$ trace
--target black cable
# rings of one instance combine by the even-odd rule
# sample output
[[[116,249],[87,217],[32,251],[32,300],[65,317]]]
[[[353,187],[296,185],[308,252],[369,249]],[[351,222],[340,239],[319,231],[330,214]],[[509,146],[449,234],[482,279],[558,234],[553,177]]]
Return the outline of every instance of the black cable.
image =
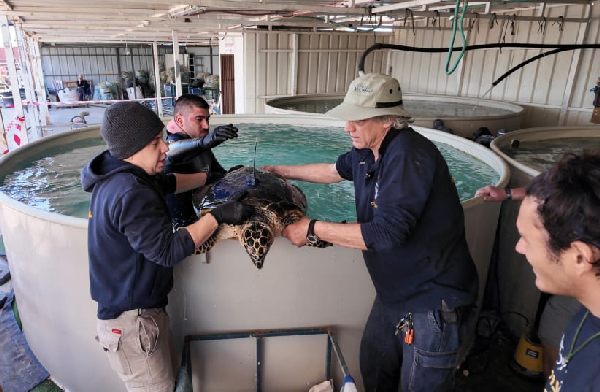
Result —
[[[494,87],[507,77],[512,73],[530,63],[548,55],[555,54],[564,51],[569,50],[573,50],[573,48],[569,48],[565,49],[561,48],[558,48],[553,50],[539,54],[533,57],[518,64],[510,69],[498,78],[492,83],[492,87]]]
[[[465,51],[482,49],[497,48],[516,48],[539,49],[552,49],[552,50],[539,54],[519,64],[512,68],[493,82],[492,87],[496,86],[501,81],[513,72],[530,63],[548,55],[555,54],[563,51],[581,49],[600,49],[600,44],[597,43],[593,44],[538,44],[516,43],[495,43],[491,44],[487,44],[469,45],[464,48]],[[449,48],[423,48],[396,44],[376,43],[364,51],[358,63],[358,69],[359,73],[364,73],[364,64],[367,55],[376,50],[385,49],[391,49],[405,51],[429,53],[440,53],[447,52]],[[462,51],[463,47],[453,47],[451,51]]]

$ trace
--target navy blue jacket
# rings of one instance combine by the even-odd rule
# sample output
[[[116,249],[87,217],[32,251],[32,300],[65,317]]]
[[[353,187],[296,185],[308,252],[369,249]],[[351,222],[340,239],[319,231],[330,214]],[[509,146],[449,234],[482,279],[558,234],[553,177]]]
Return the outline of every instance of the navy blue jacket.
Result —
[[[176,173],[191,174],[204,172],[208,174],[207,184],[211,183],[225,175],[226,171],[219,163],[210,149],[207,149],[186,159],[178,160],[168,157],[165,166],[164,173]],[[189,191],[176,194],[170,194],[166,196],[167,204],[171,218],[175,227],[183,227],[191,224],[199,219],[193,207],[193,195],[194,189]],[[181,133],[167,133],[167,138],[169,142],[181,140],[190,139],[188,135]]]
[[[470,255],[465,238],[463,210],[454,184],[444,158],[432,142],[409,127],[401,130],[393,129],[388,132],[379,151],[380,157],[376,162],[370,149],[353,149],[339,157],[336,164],[337,171],[343,178],[354,182],[357,216],[367,249],[363,255],[378,296],[383,303],[402,311],[418,311],[439,309],[443,299],[449,307],[474,304],[477,295],[478,283],[475,267]]]
[[[600,392],[600,364],[599,360],[600,354],[600,336],[592,337],[600,332],[600,319],[592,314],[583,306],[573,318],[565,331],[561,341],[558,359],[545,387],[545,391],[550,392],[556,391],[567,392],[575,391],[580,392]]]
[[[114,319],[125,310],[160,307],[167,305],[167,296],[173,286],[172,267],[194,252],[195,245],[187,230],[173,231],[164,199],[164,194],[175,191],[175,177],[162,175],[150,176],[143,169],[114,157],[107,150],[90,161],[82,171],[81,179],[84,190],[92,193],[88,228],[88,246],[91,294],[93,300],[98,301],[98,319]]]

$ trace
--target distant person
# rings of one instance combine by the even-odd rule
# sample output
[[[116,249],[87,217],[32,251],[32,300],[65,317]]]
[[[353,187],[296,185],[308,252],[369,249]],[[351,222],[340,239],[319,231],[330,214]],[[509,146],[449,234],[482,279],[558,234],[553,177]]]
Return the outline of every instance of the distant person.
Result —
[[[410,114],[404,110],[400,85],[395,78],[383,74],[371,73],[360,76],[351,83],[343,102],[326,114],[346,121],[345,130],[351,139],[352,149],[338,157],[336,163],[317,163],[302,165],[275,165],[262,168],[286,178],[325,184],[348,180],[354,183],[356,209],[358,222],[345,224],[318,220],[305,217],[285,228],[283,233],[295,246],[332,244],[361,250],[376,291],[376,296],[363,333],[360,350],[360,366],[365,391],[452,391],[456,371],[465,347],[470,312],[478,294],[478,278],[465,238],[464,215],[457,191],[444,158],[432,142],[404,124]]]
[[[600,391],[600,294],[600,199],[600,154],[578,155],[568,154],[549,169],[532,180],[520,208],[516,224],[520,237],[515,250],[524,255],[533,268],[536,286],[542,291],[575,298],[583,305],[568,325],[561,341],[558,359],[546,384],[546,391]]]
[[[80,101],[90,100],[89,99],[91,95],[90,83],[85,79],[84,78],[83,74],[79,74],[78,76],[77,85],[77,90],[79,102]]]
[[[213,131],[209,132],[209,104],[200,96],[189,94],[185,94],[177,99],[174,110],[174,116],[167,126],[167,140],[171,150],[168,155],[165,166],[165,173],[203,173],[208,176],[205,184],[209,184],[223,177],[227,172],[218,162],[211,149],[226,141],[238,137],[238,129],[231,124],[215,127]],[[192,203],[192,190],[167,196],[167,203],[172,220],[175,227],[183,227],[195,222],[198,218]]]
[[[543,352],[543,368],[545,376],[549,376],[558,356],[560,342],[565,329],[568,323],[579,309],[580,305],[576,299],[569,297],[558,295],[551,295],[548,299],[543,310],[536,333],[542,344]],[[526,188],[522,187],[512,188],[502,188],[491,185],[476,190],[475,197],[482,197],[487,201],[495,201],[500,202],[506,200],[513,200],[520,201],[524,199],[526,195]]]
[[[111,366],[125,384],[128,391],[173,392],[175,382],[170,347],[169,317],[165,310],[173,283],[173,266],[195,252],[195,248],[207,240],[221,223],[236,224],[242,222],[253,210],[237,201],[223,204],[205,215],[195,223],[174,232],[164,198],[165,194],[189,190],[203,184],[207,174],[173,175],[162,174],[168,148],[163,139],[164,124],[153,111],[136,102],[115,103],[105,111],[100,133],[109,148],[90,161],[82,171],[82,182],[84,190],[91,193],[88,230],[88,245],[91,297],[98,303],[97,318],[97,340],[108,357]]]

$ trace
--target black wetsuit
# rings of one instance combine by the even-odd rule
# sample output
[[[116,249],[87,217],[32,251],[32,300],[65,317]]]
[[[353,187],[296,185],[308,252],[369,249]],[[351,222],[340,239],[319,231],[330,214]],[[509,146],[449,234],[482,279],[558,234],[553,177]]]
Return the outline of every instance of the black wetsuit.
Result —
[[[189,156],[168,157],[165,166],[164,173],[180,173],[184,174],[203,173],[208,173],[207,185],[221,178],[225,175],[226,171],[219,163],[210,149],[202,151],[195,151]],[[192,195],[194,190],[176,194],[171,194],[166,197],[167,204],[172,221],[175,227],[184,227],[196,222],[198,218],[192,203]],[[192,138],[187,135],[182,133],[171,133],[167,132],[167,142],[171,143]]]

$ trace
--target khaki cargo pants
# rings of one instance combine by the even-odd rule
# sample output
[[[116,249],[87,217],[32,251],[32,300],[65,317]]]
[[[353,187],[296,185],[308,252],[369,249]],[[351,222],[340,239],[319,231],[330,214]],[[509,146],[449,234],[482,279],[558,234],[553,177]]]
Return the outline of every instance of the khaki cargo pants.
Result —
[[[97,340],[105,352],[113,369],[125,383],[128,391],[142,392],[173,392],[175,383],[171,353],[170,340],[169,315],[161,308],[154,309],[139,309],[123,312],[118,318],[109,320],[97,320]]]

